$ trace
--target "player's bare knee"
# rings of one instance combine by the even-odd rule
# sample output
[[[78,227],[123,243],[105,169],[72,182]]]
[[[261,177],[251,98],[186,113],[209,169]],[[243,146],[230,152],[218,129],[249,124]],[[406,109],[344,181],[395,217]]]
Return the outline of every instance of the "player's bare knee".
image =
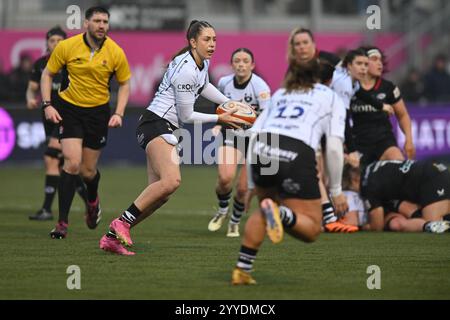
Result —
[[[181,178],[177,177],[172,177],[168,178],[162,179],[162,190],[165,197],[166,198],[172,194],[177,190],[180,185],[181,181]]]
[[[72,175],[76,175],[80,174],[81,168],[81,163],[77,161],[74,161],[69,159],[65,159],[63,170]]]
[[[97,172],[97,168],[92,168],[84,166],[81,166],[80,171],[81,174],[83,178],[88,179],[88,180],[92,179],[96,176]]]
[[[220,189],[225,190],[225,189],[228,190],[232,188],[233,178],[233,177],[234,176],[222,174],[224,175],[219,174],[218,184]]]
[[[394,232],[399,232],[403,231],[404,227],[404,225],[402,219],[398,218],[394,218],[389,222],[388,226],[389,230],[393,231]]]
[[[321,233],[321,229],[320,225],[315,225],[315,226],[311,228],[309,233],[307,234],[305,238],[305,242],[310,243],[315,242],[318,238]]]

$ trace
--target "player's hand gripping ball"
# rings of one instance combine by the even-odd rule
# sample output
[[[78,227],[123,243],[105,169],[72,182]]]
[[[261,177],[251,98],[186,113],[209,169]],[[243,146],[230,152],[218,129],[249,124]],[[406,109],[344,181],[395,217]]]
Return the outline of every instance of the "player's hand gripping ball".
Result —
[[[230,115],[235,118],[237,123],[244,128],[248,128],[252,126],[256,119],[257,115],[253,107],[247,104],[238,101],[230,100],[226,102],[219,105],[216,110],[216,113],[219,114],[225,113],[231,110],[237,109],[237,111]]]

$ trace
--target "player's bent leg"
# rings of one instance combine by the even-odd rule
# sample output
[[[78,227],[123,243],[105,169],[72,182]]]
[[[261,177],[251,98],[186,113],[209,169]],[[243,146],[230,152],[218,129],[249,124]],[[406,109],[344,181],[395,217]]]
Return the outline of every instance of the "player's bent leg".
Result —
[[[283,224],[287,233],[307,243],[310,243],[316,241],[321,232],[322,217],[321,210],[321,200],[319,199],[312,200],[296,199],[283,199],[280,206],[281,210],[291,211],[296,217],[293,219],[289,219],[289,214],[283,215]]]
[[[57,139],[51,138],[48,145],[44,155],[44,161],[46,172],[45,181],[44,196],[44,200],[41,209],[34,214],[29,216],[29,220],[45,221],[53,219],[52,208],[53,201],[55,196],[58,189],[59,180],[60,176],[59,167],[59,157],[61,153],[61,149],[59,143],[56,144],[60,147],[59,148],[51,147],[55,144],[51,141]]]
[[[50,234],[51,238],[56,238],[54,233],[61,229],[65,229],[65,232],[59,232],[58,234],[64,235],[60,238],[64,238],[67,233],[68,217],[75,192],[75,181],[80,171],[82,152],[82,139],[76,138],[67,138],[61,140],[62,151],[65,159],[63,170],[62,170],[58,188],[59,202],[59,214],[58,223],[55,228]],[[67,226],[64,228],[61,226]]]
[[[232,285],[252,285],[257,283],[251,275],[253,267],[253,263],[256,257],[257,252],[263,242],[266,232],[265,221],[259,209],[251,215],[247,221],[237,263],[236,266],[232,272],[231,281]]]
[[[216,193],[218,201],[218,209],[208,224],[208,230],[213,232],[220,229],[227,217],[234,179],[236,174],[240,152],[231,146],[220,146],[218,150],[218,179],[216,189]]]
[[[87,225],[89,229],[95,229],[98,225],[101,219],[101,210],[98,193],[98,189],[100,178],[100,173],[97,168],[97,165],[101,152],[100,150],[93,149],[85,147],[83,149],[83,155],[81,167],[81,175],[83,179],[87,189],[87,211],[85,215],[85,220]]]
[[[232,213],[228,227],[227,237],[240,237],[239,230],[239,225],[242,217],[246,210],[247,181],[246,168],[245,163],[241,168],[239,176],[235,195],[234,200]]]
[[[394,213],[390,213],[385,216],[386,224],[386,229],[390,231],[397,232],[422,232],[425,222],[423,219],[408,219],[400,214]]]
[[[444,216],[446,216],[449,212],[450,200],[442,200],[430,204],[422,208],[423,219],[427,221],[433,221],[442,220]]]
[[[256,282],[251,275],[253,267],[253,263],[256,258],[257,253],[264,240],[266,233],[266,221],[261,211],[259,209],[252,213],[246,223],[244,233],[237,263],[235,268],[232,273],[231,283],[234,285],[249,285],[256,284]],[[254,192],[258,195],[260,201],[276,194],[276,189],[265,189],[257,187]]]

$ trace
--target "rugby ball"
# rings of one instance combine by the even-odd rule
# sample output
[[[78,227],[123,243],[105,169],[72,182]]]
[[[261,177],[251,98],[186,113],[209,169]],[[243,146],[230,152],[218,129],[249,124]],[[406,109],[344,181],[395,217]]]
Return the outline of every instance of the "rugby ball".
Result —
[[[255,110],[249,105],[238,101],[230,100],[226,102],[219,105],[216,110],[216,114],[222,114],[228,112],[228,111],[237,109],[236,113],[231,114],[232,117],[236,118],[236,122],[240,123],[244,126],[252,126],[255,121],[257,117]]]

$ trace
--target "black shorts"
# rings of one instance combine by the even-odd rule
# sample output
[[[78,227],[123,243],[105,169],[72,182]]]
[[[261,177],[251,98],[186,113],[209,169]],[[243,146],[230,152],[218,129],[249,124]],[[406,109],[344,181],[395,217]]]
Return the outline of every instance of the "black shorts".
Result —
[[[237,130],[226,128],[222,126],[221,133],[222,137],[222,146],[226,146],[231,147],[237,150],[241,151],[241,152],[245,158],[247,153],[249,143],[250,135],[248,131],[244,130]]]
[[[58,139],[59,137],[59,125],[45,119],[45,114],[43,111],[43,115],[42,119],[45,132],[47,143],[50,138],[54,138]]]
[[[291,198],[306,199],[318,199],[321,197],[318,183],[315,153],[313,149],[301,141],[293,138],[281,135],[268,135],[264,134],[259,134],[256,141],[252,141],[250,161],[253,180],[256,186],[263,188],[276,188],[280,198],[285,199]],[[276,143],[277,138],[280,143]],[[276,172],[272,169],[277,168]],[[272,161],[269,162],[269,156]]]
[[[430,162],[425,165],[423,170],[422,177],[418,192],[418,198],[416,201],[422,208],[433,203],[444,200],[450,200],[450,173],[444,165]]]
[[[83,140],[83,147],[86,147],[97,150],[106,146],[108,133],[108,124],[110,117],[110,112],[109,103],[95,107],[78,107],[66,101],[59,97],[58,102],[57,109],[63,119],[62,122],[59,126],[59,139],[74,138],[79,138]]]
[[[364,167],[372,163],[372,162],[379,161],[382,156],[387,149],[391,147],[397,147],[397,142],[393,134],[391,134],[380,140],[369,144],[360,144],[356,143],[356,150],[362,154],[360,161],[362,167]]]
[[[156,137],[161,136],[169,143],[175,145],[178,141],[173,132],[178,129],[167,120],[162,118],[158,115],[149,110],[145,110],[145,112],[140,116],[138,124],[136,131],[136,137],[139,145],[145,150],[148,143]]]

